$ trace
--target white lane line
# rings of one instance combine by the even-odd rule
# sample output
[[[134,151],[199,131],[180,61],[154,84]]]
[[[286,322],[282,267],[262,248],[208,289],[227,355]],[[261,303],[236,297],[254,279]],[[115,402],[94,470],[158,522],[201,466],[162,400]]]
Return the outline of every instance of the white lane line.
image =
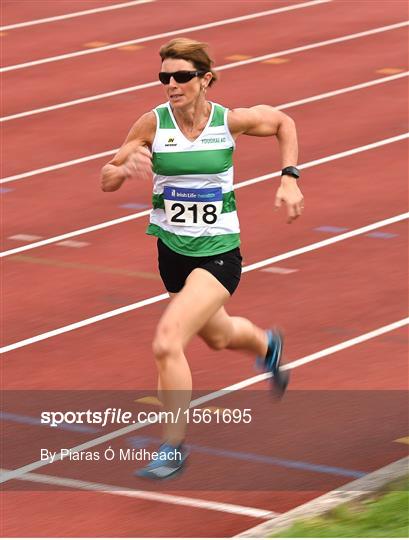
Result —
[[[277,107],[281,110],[299,106],[305,104],[340,95],[350,92],[363,89],[393,81],[401,78],[408,77],[409,71],[399,73],[399,74],[373,80],[332,91],[327,92],[306,98],[286,103]]]
[[[135,5],[149,3],[150,3],[156,0],[134,0],[128,2],[112,5],[80,11],[57,16],[17,23],[4,26],[0,27],[0,31],[7,31],[20,28],[53,22],[77,17],[103,12],[135,6]]]
[[[291,370],[306,364],[313,362],[322,358],[336,353],[351,347],[362,343],[403,327],[409,325],[409,317],[381,327],[374,330],[350,339],[327,348],[282,365],[282,370]],[[234,392],[263,381],[271,377],[271,373],[262,373],[229,386],[196,399],[190,403],[190,408],[198,407],[205,403],[224,396],[228,393]]]
[[[343,342],[288,363],[283,366],[283,369],[289,370],[317,360],[374,338],[405,326],[409,324],[409,318],[405,318]],[[266,373],[249,378],[219,390],[200,397],[194,400],[190,404],[190,408],[196,407],[220,397],[255,384],[269,378],[272,374]],[[110,440],[129,434],[153,423],[154,422],[145,422],[136,424],[128,425],[112,432],[88,441],[70,449],[73,452],[80,452],[99,445]],[[38,460],[14,470],[3,472],[0,477],[0,484],[13,479],[17,479],[32,471],[48,465],[49,461]],[[54,458],[54,462],[61,460],[61,453]]]
[[[106,228],[123,223],[149,215],[152,209],[148,209],[134,214],[131,214],[95,225],[66,233],[50,238],[8,250],[0,253],[0,258],[6,257],[18,253],[55,243],[61,241]]]
[[[375,229],[394,224],[409,218],[409,212],[408,212],[394,216],[348,232],[299,248],[290,251],[243,267],[242,273],[250,272],[278,262],[284,260],[316,250],[366,233]]]
[[[137,213],[131,214],[84,228],[66,233],[36,242],[7,250],[0,253],[1,258],[48,245],[70,238],[78,236],[120,224],[149,215],[152,209],[148,209]],[[409,133],[405,133],[400,135],[382,140],[359,147],[304,163],[298,166],[301,169],[305,169],[346,157],[362,152],[380,147],[409,138]],[[238,189],[277,177],[281,176],[281,170],[238,183],[234,187]]]
[[[24,173],[6,177],[0,180],[0,184],[6,183],[17,180],[48,172],[83,163],[88,161],[111,156],[116,153],[117,149],[111,149],[113,150],[106,151],[76,159],[45,167],[30,171]]]
[[[222,70],[229,69],[240,66],[247,65],[256,61],[260,62],[283,55],[291,54],[316,48],[335,44],[363,37],[369,36],[388,31],[399,29],[409,25],[409,21],[406,20],[401,22],[356,33],[326,40],[281,51],[274,53],[264,55],[254,58],[243,60],[225,65],[215,69]]]
[[[405,318],[357,337],[348,340],[344,342],[327,348],[323,350],[301,358],[283,366],[283,369],[293,369],[324,357],[338,352],[353,346],[357,345],[386,333],[396,330],[409,324],[409,317]]]
[[[292,54],[320,47],[326,46],[383,32],[398,29],[409,25],[408,21],[378,28],[370,30],[310,44],[265,55],[223,65],[217,67],[217,71],[221,71],[238,67],[258,62],[286,54]],[[90,96],[49,106],[18,113],[0,118],[0,122],[8,121],[50,111],[103,99],[161,85],[159,81],[150,82]]]
[[[406,72],[381,78],[374,79],[366,82],[315,95],[295,101],[278,105],[274,108],[281,110],[285,110],[294,107],[333,97],[354,91],[394,81],[409,76],[409,71]],[[0,179],[0,184],[2,184],[22,179],[67,167],[83,163],[92,160],[111,156],[117,152],[118,148],[95,154],[49,166],[10,176]]]
[[[145,491],[133,489],[125,489],[123,487],[92,482],[35,473],[26,473],[18,478],[18,480],[39,483],[89,491],[101,492],[116,496],[127,497],[158,502],[162,503],[227,513],[252,517],[262,519],[269,519],[279,516],[278,513],[267,510],[239,505],[208,500],[168,494],[164,493]],[[5,469],[0,469],[0,473],[7,473],[12,471]]]
[[[385,139],[372,143],[341,152],[325,157],[308,162],[299,165],[298,168],[305,169],[326,163],[339,159],[377,148],[407,139],[409,136],[409,132],[397,136]],[[272,174],[268,174],[241,182],[235,186],[235,189],[248,186],[275,177],[281,177],[281,171],[278,171]]]
[[[58,335],[72,331],[98,322],[145,306],[159,302],[168,298],[169,296],[167,292],[159,295],[107,312],[57,329],[43,334],[14,343],[4,347],[0,348],[0,353],[5,353],[49,338]]]
[[[159,302],[168,298],[168,293],[159,295],[142,300],[132,304],[85,319],[23,340],[10,344],[0,348],[0,353],[5,353],[69,332],[143,307],[149,305]],[[409,212],[388,218],[330,238],[325,240],[304,246],[290,251],[243,267],[242,273],[246,273],[275,263],[284,260],[343,241],[379,228],[403,221],[409,218]]]
[[[111,44],[93,49],[82,50],[55,56],[40,59],[19,64],[7,66],[1,69],[0,72],[7,72],[52,62],[73,58],[80,56],[102,52],[115,49],[122,47],[155,40],[176,35],[227,25],[285,12],[291,11],[330,2],[331,0],[313,0],[310,1],[283,7],[231,18],[216,21],[200,25],[193,26],[156,34],[135,39]]]

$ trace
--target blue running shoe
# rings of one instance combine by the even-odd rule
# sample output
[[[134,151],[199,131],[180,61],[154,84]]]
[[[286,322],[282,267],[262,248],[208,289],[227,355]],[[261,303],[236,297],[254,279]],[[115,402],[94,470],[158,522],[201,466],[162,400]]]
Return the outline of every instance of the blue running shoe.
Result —
[[[158,451],[158,458],[151,461],[144,467],[134,472],[134,474],[139,477],[153,479],[165,479],[181,471],[188,456],[187,450],[181,445],[176,447],[164,442],[160,447]]]
[[[289,382],[289,375],[288,371],[284,371],[280,368],[280,364],[283,347],[283,337],[281,333],[277,328],[273,330],[267,330],[266,332],[268,340],[268,347],[266,355],[264,359],[259,357],[257,358],[256,362],[260,369],[266,372],[270,372],[272,375],[271,381],[273,393],[278,397],[281,398],[285,392]]]

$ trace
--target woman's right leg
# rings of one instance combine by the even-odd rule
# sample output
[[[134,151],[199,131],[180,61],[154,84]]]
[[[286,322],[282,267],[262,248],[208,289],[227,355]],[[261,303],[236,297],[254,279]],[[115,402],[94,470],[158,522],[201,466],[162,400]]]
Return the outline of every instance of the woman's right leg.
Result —
[[[190,273],[182,290],[177,294],[173,296],[158,324],[153,342],[153,350],[158,370],[158,395],[166,410],[174,412],[176,416],[178,411],[184,411],[189,407],[192,387],[192,380],[189,366],[183,350],[190,340],[206,323],[230,297],[228,291],[217,281],[215,277],[205,270],[199,268]],[[168,423],[164,425],[165,430],[164,439],[176,447],[184,438],[185,424],[183,415],[177,424]]]

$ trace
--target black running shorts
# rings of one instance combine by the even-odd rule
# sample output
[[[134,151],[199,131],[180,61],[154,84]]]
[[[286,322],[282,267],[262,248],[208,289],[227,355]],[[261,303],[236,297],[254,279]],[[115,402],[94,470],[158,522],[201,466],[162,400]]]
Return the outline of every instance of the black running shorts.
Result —
[[[214,276],[228,291],[232,295],[239,283],[241,275],[241,267],[242,259],[239,248],[220,254],[212,256],[201,257],[197,257],[182,255],[175,252],[168,247],[158,238],[158,253],[159,271],[167,292],[176,293],[182,289],[189,274],[196,268],[201,268],[206,270]]]

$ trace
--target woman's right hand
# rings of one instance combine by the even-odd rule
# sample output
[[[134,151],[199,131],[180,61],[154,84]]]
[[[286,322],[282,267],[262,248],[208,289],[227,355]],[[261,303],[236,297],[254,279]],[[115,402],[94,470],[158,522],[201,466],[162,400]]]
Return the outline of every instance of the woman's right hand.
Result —
[[[124,175],[125,179],[131,178],[136,179],[150,179],[152,174],[152,155],[147,147],[139,145],[133,148],[124,163],[120,166],[121,172]]]
[[[127,179],[151,179],[152,173],[152,155],[149,149],[152,146],[155,135],[156,125],[156,118],[154,112],[150,111],[139,118],[132,127],[124,143],[113,158],[101,169],[101,187],[103,191],[117,191]]]

